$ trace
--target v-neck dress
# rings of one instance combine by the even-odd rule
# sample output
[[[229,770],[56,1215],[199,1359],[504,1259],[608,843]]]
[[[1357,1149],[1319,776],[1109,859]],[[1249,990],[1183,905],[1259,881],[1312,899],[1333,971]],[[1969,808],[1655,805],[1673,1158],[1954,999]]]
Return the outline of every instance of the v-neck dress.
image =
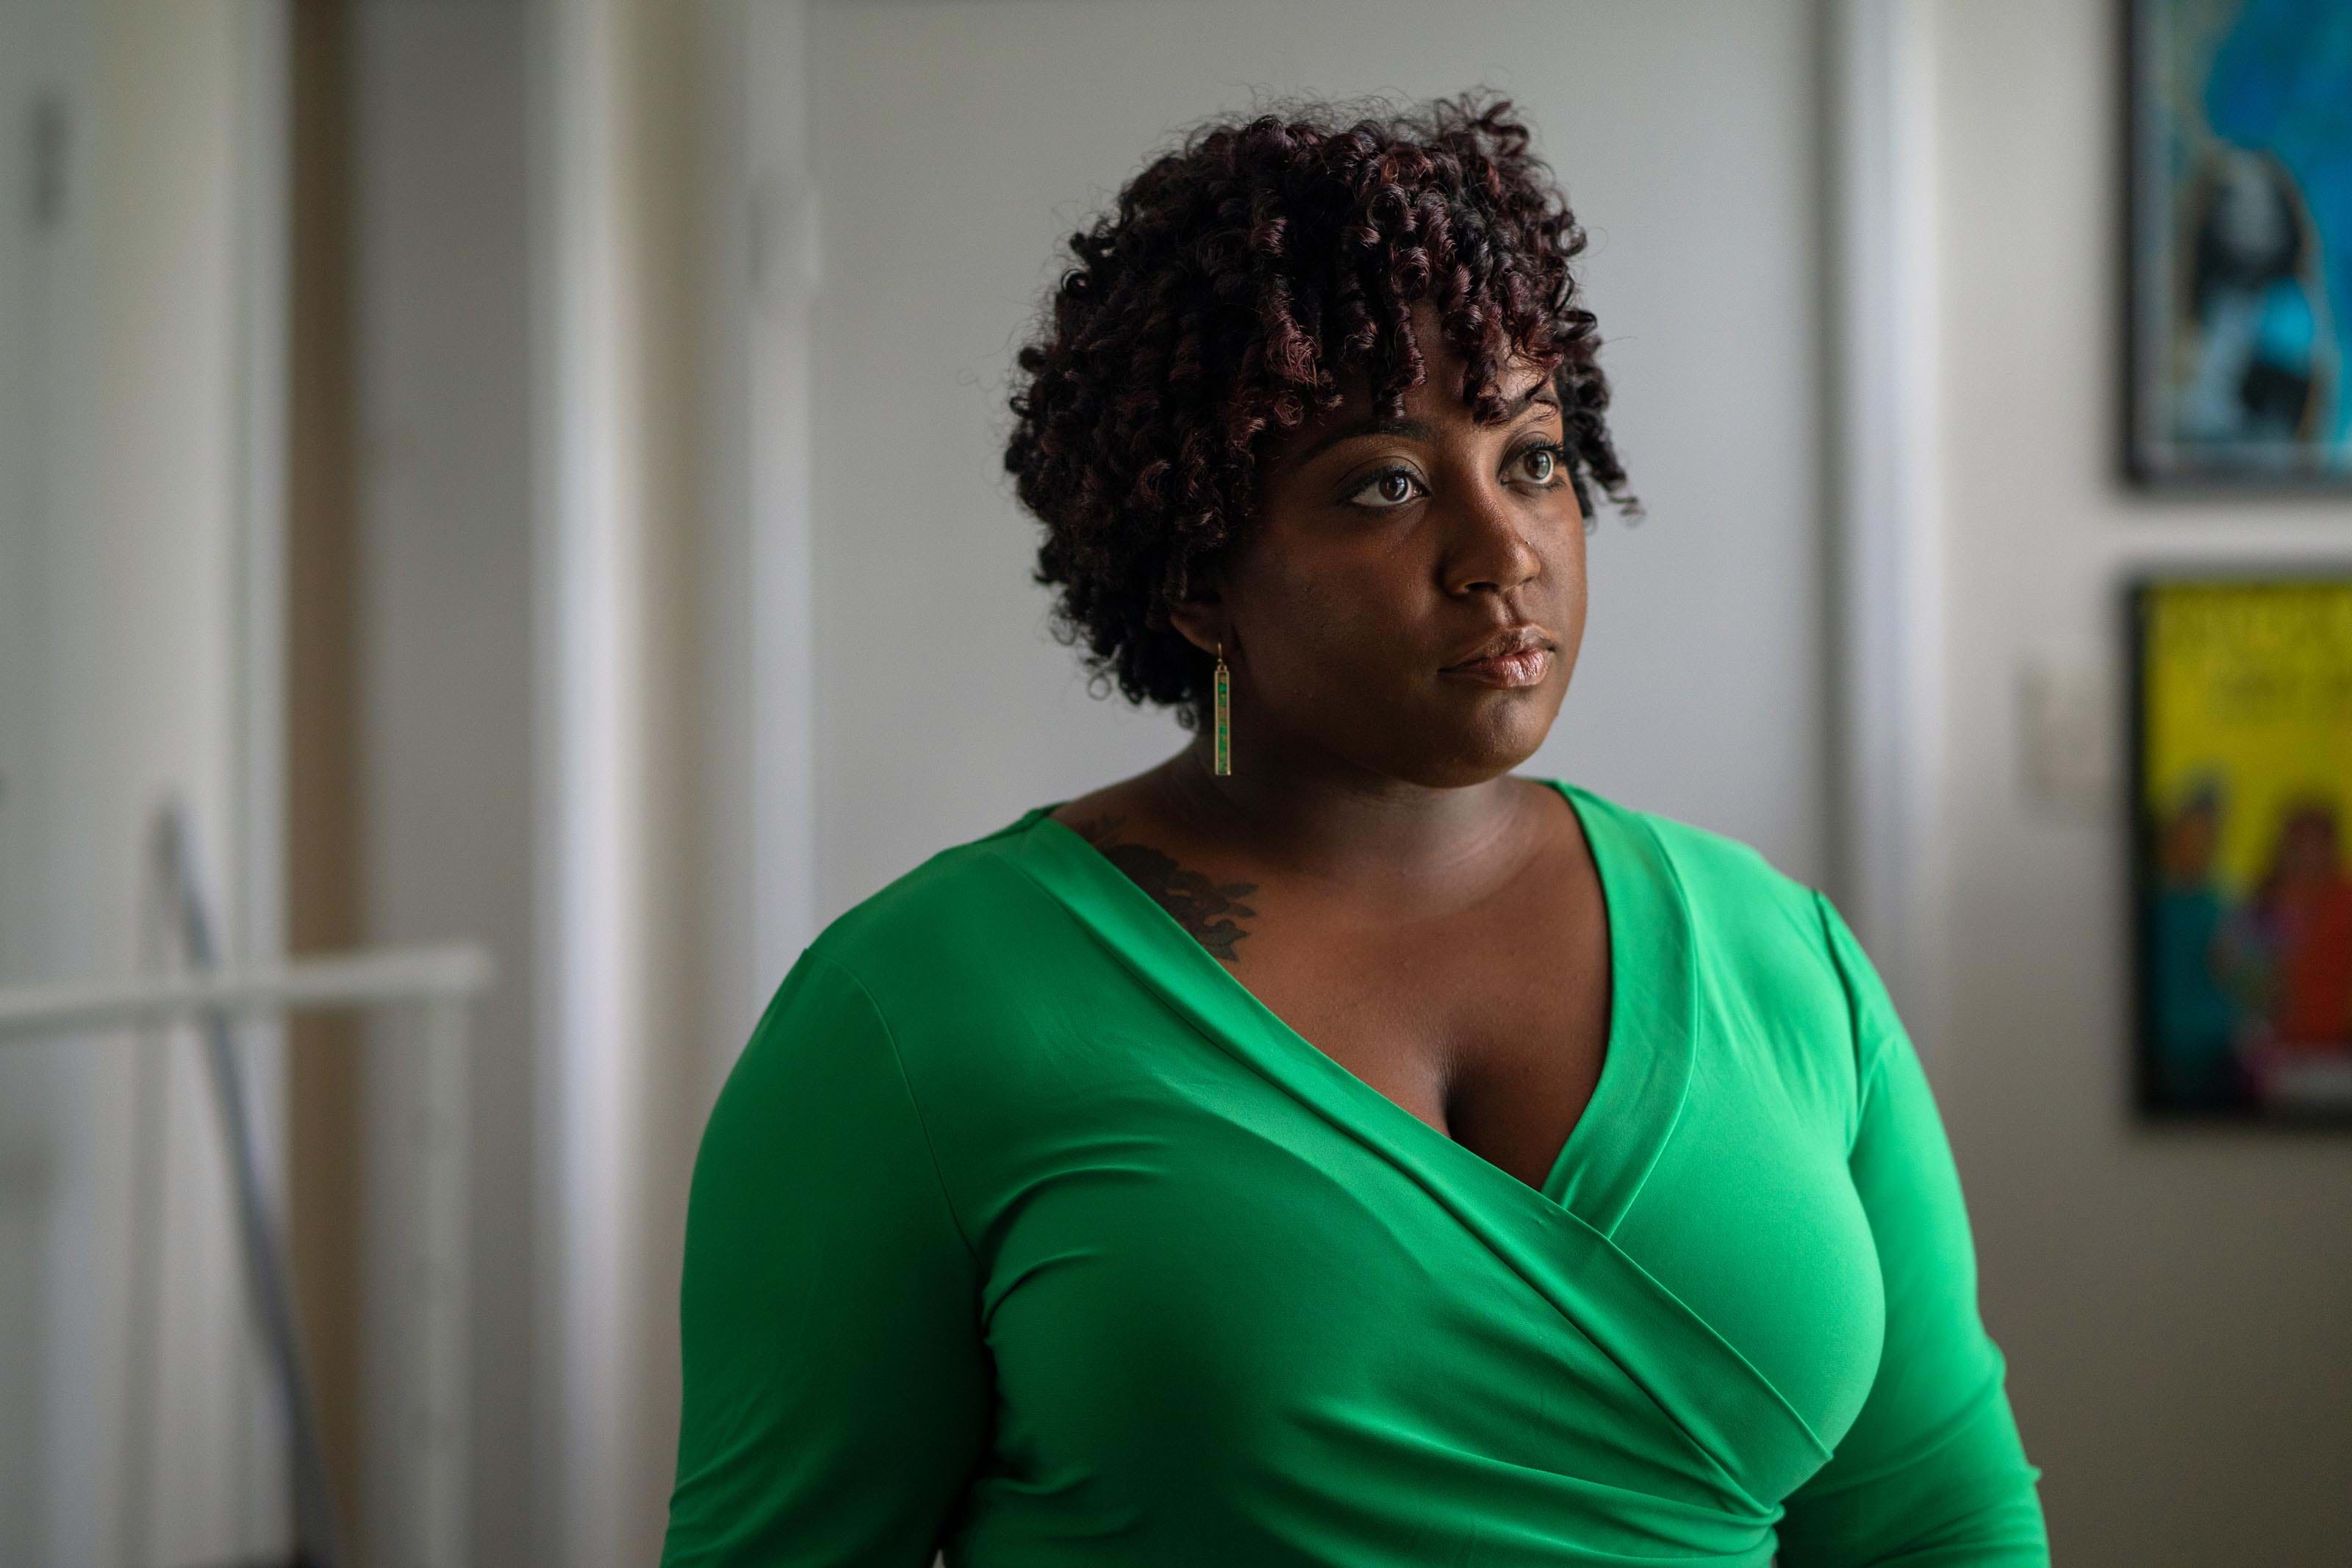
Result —
[[[690,1185],[682,1296],[683,1414],[664,1563],[775,1568],[1525,1568],[1635,1563],[2022,1568],[2048,1563],[2044,1516],[1977,1297],[1974,1251],[1956,1170],[1927,1082],[1884,986],[1832,902],[1737,841],[1549,779],[1580,820],[1600,873],[1610,935],[1611,1015],[1598,1086],[1538,1189],[1391,1102],[1291,1029],[1048,805],[933,857],[830,924],[786,975],[710,1113]]]

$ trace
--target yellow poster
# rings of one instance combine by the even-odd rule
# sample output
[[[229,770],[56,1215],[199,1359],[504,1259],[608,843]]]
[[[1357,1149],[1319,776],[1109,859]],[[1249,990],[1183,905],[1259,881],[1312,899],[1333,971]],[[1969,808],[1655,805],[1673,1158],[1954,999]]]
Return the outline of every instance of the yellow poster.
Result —
[[[2158,1110],[2220,1113],[2352,1113],[2352,871],[2347,863],[2346,825],[2352,822],[2352,580],[2174,580],[2141,584],[2135,597],[2138,650],[2139,968],[2143,1101]]]

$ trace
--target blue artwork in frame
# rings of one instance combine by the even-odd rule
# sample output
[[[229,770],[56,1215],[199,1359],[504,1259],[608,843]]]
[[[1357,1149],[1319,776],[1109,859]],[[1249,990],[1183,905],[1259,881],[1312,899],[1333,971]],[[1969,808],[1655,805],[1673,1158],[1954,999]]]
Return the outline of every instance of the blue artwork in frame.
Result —
[[[2127,0],[2130,68],[2129,470],[2144,483],[2352,486],[2352,0]]]

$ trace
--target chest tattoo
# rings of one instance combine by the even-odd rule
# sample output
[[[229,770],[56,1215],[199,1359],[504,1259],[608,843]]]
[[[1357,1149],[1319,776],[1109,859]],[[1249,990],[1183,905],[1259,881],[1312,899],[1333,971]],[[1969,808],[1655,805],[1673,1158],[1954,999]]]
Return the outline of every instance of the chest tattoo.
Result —
[[[1121,841],[1117,835],[1124,819],[1106,814],[1072,824],[1102,854],[1164,909],[1213,955],[1228,965],[1236,962],[1235,944],[1249,934],[1239,922],[1258,913],[1242,900],[1256,892],[1257,883],[1244,882],[1218,883],[1201,872],[1185,868],[1163,852],[1150,845]]]

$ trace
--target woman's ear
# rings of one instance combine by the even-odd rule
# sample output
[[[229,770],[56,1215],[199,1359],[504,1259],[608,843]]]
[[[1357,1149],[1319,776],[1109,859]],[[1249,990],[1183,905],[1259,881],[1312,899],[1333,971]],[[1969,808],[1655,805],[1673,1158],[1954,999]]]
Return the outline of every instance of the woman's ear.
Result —
[[[1225,636],[1223,608],[1219,598],[1213,596],[1182,601],[1170,607],[1170,624],[1204,653],[1213,653],[1218,650],[1220,639]],[[1229,653],[1234,650],[1230,645],[1224,650]]]

